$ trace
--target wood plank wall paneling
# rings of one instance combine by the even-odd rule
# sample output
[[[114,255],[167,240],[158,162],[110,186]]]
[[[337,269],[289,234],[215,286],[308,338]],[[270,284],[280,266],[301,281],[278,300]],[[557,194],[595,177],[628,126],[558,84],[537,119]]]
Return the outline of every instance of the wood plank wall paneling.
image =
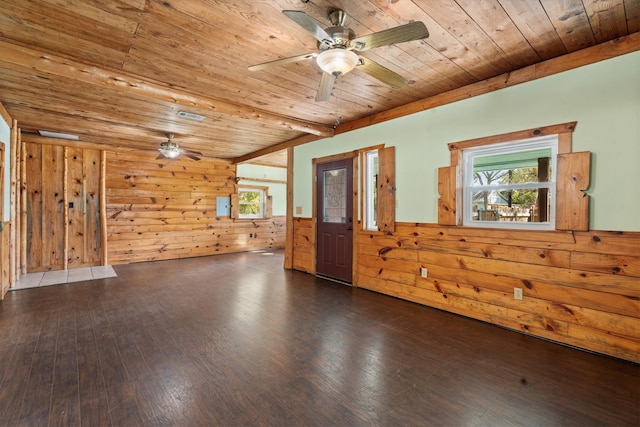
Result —
[[[396,232],[387,234],[359,231],[357,286],[491,323],[543,338],[640,363],[640,254],[640,233],[599,231],[575,232],[490,230],[430,224],[396,223]],[[309,272],[314,262],[306,257],[315,240],[310,234],[312,219],[298,218],[294,221],[294,268]],[[524,297],[522,301],[513,299],[513,288],[522,288]],[[423,267],[427,267],[428,277],[422,278],[419,271]]]
[[[4,227],[0,235],[0,289],[1,287],[0,296],[0,300],[4,298],[11,284],[10,281],[10,244],[11,222],[4,222]]]
[[[25,167],[26,217],[27,224],[25,240],[26,270],[32,272],[101,265],[102,241],[100,231],[100,181],[101,151],[93,149],[25,142],[23,146],[25,153],[24,169]]]
[[[42,205],[42,167],[41,162],[43,145],[25,143],[26,158],[25,167],[28,180],[26,188],[27,193],[26,210],[28,212],[27,221],[26,249],[27,253],[27,271],[30,272],[42,265],[43,238],[42,221],[41,219],[43,214]]]
[[[68,186],[67,203],[73,203],[73,208],[69,207],[69,231],[68,268],[101,265],[100,202],[100,178],[101,150],[67,147],[68,177]]]
[[[41,267],[47,267],[53,269],[62,269],[65,263],[64,258],[65,249],[64,244],[64,204],[65,206],[63,177],[64,171],[64,146],[42,145],[42,155],[40,159],[42,168],[42,214],[41,218],[42,224],[42,262]]]
[[[313,274],[315,274],[315,261],[313,258],[313,247],[315,244],[315,237],[313,234],[313,224],[312,219],[308,218],[295,217],[293,221],[293,268],[299,270]]]
[[[196,162],[188,159],[156,160],[155,155],[142,152],[107,152],[106,182],[108,257],[110,265],[165,259],[171,259],[263,249],[285,247],[285,217],[275,217],[257,220],[234,220],[229,217],[216,217],[216,196],[228,197],[235,192],[236,166],[227,161],[206,159]]]

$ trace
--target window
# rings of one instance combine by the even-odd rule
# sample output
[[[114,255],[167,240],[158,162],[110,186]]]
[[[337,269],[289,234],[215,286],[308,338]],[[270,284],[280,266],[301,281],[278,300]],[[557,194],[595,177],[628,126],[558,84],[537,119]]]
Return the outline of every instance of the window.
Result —
[[[377,223],[377,203],[379,164],[378,150],[373,150],[365,153],[364,202],[364,228],[367,230],[378,230]]]
[[[568,230],[575,231],[589,231],[589,198],[586,193],[590,182],[590,151],[572,152],[572,134],[576,127],[577,121],[467,140],[448,144],[451,162],[450,166],[438,168],[438,224],[450,226],[460,225],[490,227]],[[506,205],[511,191],[511,209],[514,203],[514,197],[525,199],[535,197],[536,203],[529,211],[531,221],[508,221],[521,217],[516,214],[504,221],[494,213],[473,213],[490,207],[489,194],[485,203],[484,192],[497,191],[491,200],[498,202],[506,195]],[[518,178],[515,172],[518,167],[514,152],[522,152],[522,156],[535,166],[533,159],[544,159],[549,154],[543,150],[551,148],[551,154],[548,165],[544,165],[544,160],[539,160],[537,172],[521,173],[538,179]],[[475,166],[479,175],[483,166],[494,171],[501,170],[506,171],[506,175],[499,179],[504,187],[489,187],[486,179],[481,183],[479,178],[475,185],[473,179]],[[478,161],[472,160],[469,166],[464,163],[469,161],[469,156],[478,157]],[[480,151],[491,148],[501,148],[505,151]],[[523,164],[520,169],[528,167]],[[512,171],[510,179],[508,170]],[[473,194],[474,190],[480,194]],[[545,178],[544,171],[548,174]]]
[[[540,229],[555,229],[555,202],[556,164],[558,141],[557,135],[481,146],[463,150],[462,176],[463,180],[463,208],[462,217],[463,225],[469,226]]]
[[[238,218],[265,218],[265,210],[266,192],[264,188],[250,187],[238,188]]]

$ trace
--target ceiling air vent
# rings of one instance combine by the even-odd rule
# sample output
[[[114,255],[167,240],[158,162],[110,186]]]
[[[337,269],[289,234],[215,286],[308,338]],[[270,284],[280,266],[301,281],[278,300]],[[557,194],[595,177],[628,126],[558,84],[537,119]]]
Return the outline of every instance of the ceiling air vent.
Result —
[[[197,114],[191,113],[184,111],[179,111],[178,114],[179,117],[182,117],[191,119],[201,121],[205,119],[205,117]]]
[[[41,136],[55,138],[60,139],[75,140],[79,140],[79,137],[76,135],[70,134],[51,131],[41,130],[38,131]]]

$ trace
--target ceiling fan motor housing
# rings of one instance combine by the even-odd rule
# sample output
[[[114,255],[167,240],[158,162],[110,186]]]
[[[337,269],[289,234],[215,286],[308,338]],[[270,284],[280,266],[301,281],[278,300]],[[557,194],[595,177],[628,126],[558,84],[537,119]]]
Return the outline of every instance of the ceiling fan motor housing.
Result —
[[[170,140],[168,141],[162,142],[160,145],[161,148],[169,150],[178,150],[179,148],[178,144]]]
[[[334,43],[333,47],[325,43],[319,42],[317,47],[321,50],[326,50],[330,48],[349,48],[351,40],[355,39],[355,32],[349,28],[345,27],[345,25],[347,18],[347,14],[341,9],[331,9],[328,13],[329,20],[333,26],[326,29],[325,31],[332,37]]]
[[[318,42],[318,50],[326,50],[332,48],[349,48],[352,40],[355,38],[355,32],[349,28],[339,26],[330,27],[325,30],[333,39],[333,46],[323,42]]]

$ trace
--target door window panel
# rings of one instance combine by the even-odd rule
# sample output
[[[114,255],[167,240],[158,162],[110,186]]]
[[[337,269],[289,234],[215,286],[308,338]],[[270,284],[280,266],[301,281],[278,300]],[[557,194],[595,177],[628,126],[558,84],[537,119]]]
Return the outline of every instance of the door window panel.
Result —
[[[345,167],[326,171],[324,171],[323,207],[323,221],[329,223],[346,223],[346,202],[347,196],[346,192],[347,188],[346,176],[347,176]]]

